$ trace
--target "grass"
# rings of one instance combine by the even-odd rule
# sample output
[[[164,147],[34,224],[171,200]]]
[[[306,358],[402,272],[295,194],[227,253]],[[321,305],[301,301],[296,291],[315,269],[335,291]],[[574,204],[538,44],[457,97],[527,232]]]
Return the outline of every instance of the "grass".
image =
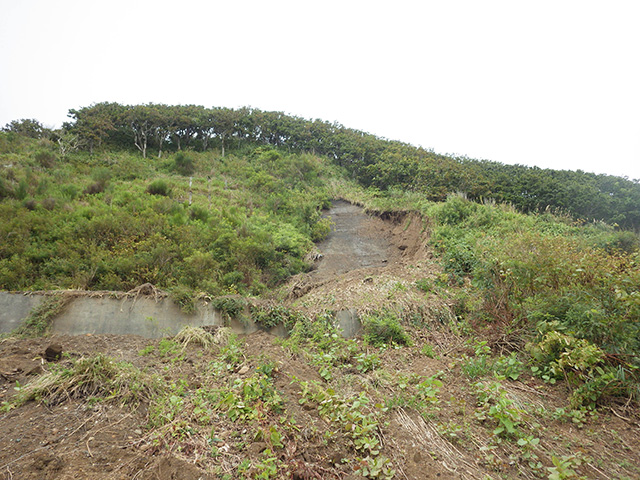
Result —
[[[213,335],[200,327],[186,326],[174,337],[175,341],[182,344],[184,349],[191,345],[198,345],[205,349],[209,349],[218,343]]]
[[[119,362],[101,354],[91,357],[81,358],[72,362],[68,365],[55,365],[51,371],[46,372],[23,387],[17,387],[18,392],[12,400],[4,405],[5,409],[15,408],[29,401],[42,401],[49,405],[55,405],[70,399],[77,399],[91,401],[101,401],[134,407],[143,402],[148,402],[160,388],[160,383],[158,379],[143,372],[127,362]]]
[[[36,337],[41,336],[47,333],[52,322],[58,314],[60,314],[69,301],[71,297],[62,293],[57,293],[46,297],[39,305],[32,309],[28,316],[24,321],[22,325],[15,330],[11,335],[22,337]]]

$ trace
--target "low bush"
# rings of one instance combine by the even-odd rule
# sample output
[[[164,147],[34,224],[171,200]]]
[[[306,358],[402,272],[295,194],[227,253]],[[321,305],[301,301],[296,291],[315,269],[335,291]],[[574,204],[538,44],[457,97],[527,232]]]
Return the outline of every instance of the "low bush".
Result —
[[[148,185],[147,189],[147,193],[154,195],[165,196],[170,196],[171,192],[171,188],[169,184],[166,180],[158,179],[153,181]]]
[[[408,345],[412,344],[410,336],[405,331],[400,322],[399,318],[393,314],[388,312],[380,312],[382,313],[364,316],[362,321],[365,341],[375,346],[379,346],[392,344],[403,345]]]
[[[195,164],[194,160],[193,155],[189,152],[180,151],[175,155],[172,170],[178,173],[183,176],[192,176],[195,172]]]

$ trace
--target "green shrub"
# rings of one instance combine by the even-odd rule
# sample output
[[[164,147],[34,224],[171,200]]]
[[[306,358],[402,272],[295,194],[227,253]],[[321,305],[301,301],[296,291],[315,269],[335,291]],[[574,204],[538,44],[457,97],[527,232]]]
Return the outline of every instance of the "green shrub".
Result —
[[[42,168],[49,169],[54,167],[57,161],[57,158],[55,154],[49,151],[39,150],[35,155],[35,159]]]
[[[195,292],[191,289],[183,285],[179,285],[171,289],[170,296],[175,303],[179,305],[182,311],[188,314],[194,313],[197,309],[196,300],[196,296]]]
[[[244,310],[247,304],[245,299],[235,297],[226,296],[222,297],[218,297],[212,300],[212,306],[217,310],[225,314],[231,318],[237,318]]]
[[[196,205],[192,205],[189,210],[189,215],[192,220],[197,220],[206,223],[209,217],[209,213],[206,208]]]
[[[463,222],[475,212],[476,212],[479,207],[477,203],[469,201],[461,195],[457,194],[448,196],[446,202],[434,206],[429,212],[440,224],[447,225],[457,225]]]
[[[314,242],[319,242],[323,240],[330,234],[333,223],[330,218],[322,218],[315,223],[312,227],[311,232],[311,240]]]
[[[388,344],[411,345],[411,339],[402,326],[398,317],[388,312],[384,312],[376,315],[368,315],[363,318],[363,328],[365,341],[375,346],[380,346]]]
[[[153,181],[148,185],[147,189],[147,193],[154,195],[165,196],[170,196],[171,192],[171,188],[169,184],[166,180],[158,179]]]
[[[178,173],[183,176],[192,176],[195,172],[195,164],[193,156],[190,152],[186,152],[180,151],[175,155],[172,170]]]
[[[287,331],[291,331],[297,323],[301,321],[304,322],[304,315],[296,311],[281,305],[275,306],[259,306],[251,308],[251,316],[255,322],[265,328],[271,328],[279,325],[283,325]]]

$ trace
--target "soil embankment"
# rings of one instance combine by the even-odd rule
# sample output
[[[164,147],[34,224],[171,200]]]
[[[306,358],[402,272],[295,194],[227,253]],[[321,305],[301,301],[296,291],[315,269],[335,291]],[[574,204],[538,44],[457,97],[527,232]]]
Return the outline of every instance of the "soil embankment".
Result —
[[[329,278],[355,270],[370,267],[382,267],[397,253],[391,242],[390,236],[383,234],[389,231],[389,227],[382,219],[365,214],[362,208],[342,200],[337,200],[327,214],[333,223],[331,234],[317,247],[323,256],[317,264],[317,269],[312,273],[315,279]]]
[[[424,299],[409,288],[415,281],[434,276],[437,269],[428,246],[428,226],[422,218],[414,214],[398,213],[369,215],[361,207],[342,200],[337,200],[326,214],[333,222],[332,230],[328,238],[318,245],[319,256],[311,272],[296,277],[290,282],[288,299],[292,305],[305,309],[312,313],[325,309],[364,312],[381,308],[389,299],[406,304],[407,308],[412,304],[424,303]]]

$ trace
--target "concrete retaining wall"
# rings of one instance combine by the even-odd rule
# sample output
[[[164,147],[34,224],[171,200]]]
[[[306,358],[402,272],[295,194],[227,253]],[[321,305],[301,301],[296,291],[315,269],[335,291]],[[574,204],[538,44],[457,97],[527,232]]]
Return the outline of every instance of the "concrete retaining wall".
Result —
[[[14,294],[6,292],[0,292],[0,333],[8,333],[18,328],[27,317],[32,309],[41,303],[45,297],[41,295],[36,295]]]
[[[194,314],[185,314],[170,299],[161,299],[157,301],[150,297],[126,298],[121,299],[105,298],[78,297],[72,300],[65,309],[54,321],[51,327],[51,333],[75,335],[88,334],[132,334],[150,338],[156,338],[174,335],[186,326],[224,325],[224,320],[221,314],[208,305],[201,305]]]
[[[132,334],[150,338],[157,338],[176,335],[184,326],[225,326],[225,315],[209,305],[201,303],[194,314],[186,314],[169,299],[165,298],[157,301],[150,297],[140,296],[136,298],[84,297],[72,298],[64,309],[54,320],[50,328],[51,333],[74,335],[93,334]],[[0,333],[8,333],[19,327],[32,309],[43,301],[46,296],[37,294],[29,295],[0,292]],[[361,326],[356,310],[347,310],[336,313],[336,324],[345,338],[354,337],[359,333]],[[238,334],[249,334],[260,329],[255,323],[249,320],[231,320],[226,323]],[[283,336],[287,334],[283,326],[279,325],[269,330],[272,335]]]

